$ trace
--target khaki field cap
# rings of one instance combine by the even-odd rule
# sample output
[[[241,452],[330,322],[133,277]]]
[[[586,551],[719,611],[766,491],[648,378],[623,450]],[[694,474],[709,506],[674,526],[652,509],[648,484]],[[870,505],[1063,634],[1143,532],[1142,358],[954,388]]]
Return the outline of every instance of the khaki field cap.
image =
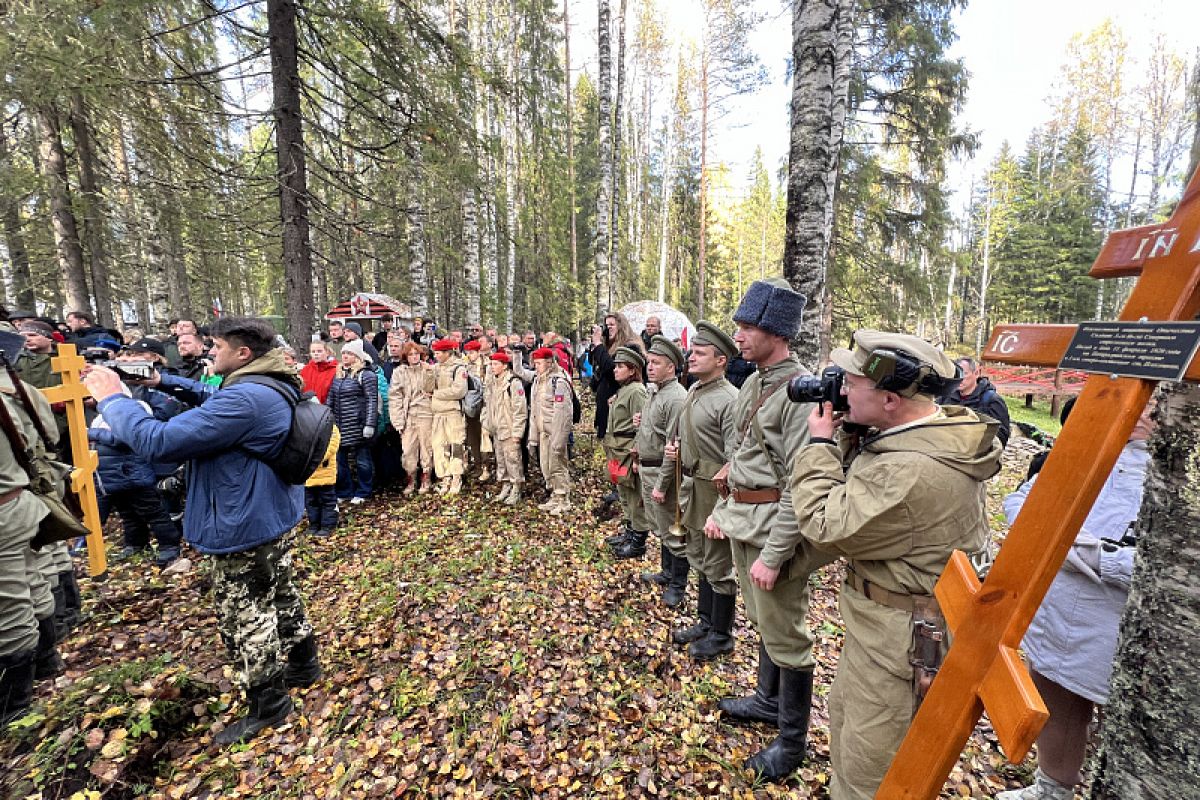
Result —
[[[830,358],[833,363],[852,374],[875,379],[878,384],[881,378],[879,371],[880,359],[872,355],[881,351],[895,353],[930,369],[940,378],[953,381],[957,375],[957,367],[947,355],[925,340],[908,334],[892,333],[860,328],[853,336],[855,349],[838,348],[831,351]],[[928,392],[920,392],[926,396],[933,396]]]
[[[672,361],[676,368],[681,368],[685,360],[682,352],[679,347],[670,340],[661,335],[655,335],[651,340],[651,344],[648,352],[665,357]]]
[[[644,356],[639,351],[627,346],[621,346],[615,352],[613,356],[614,363],[624,363],[633,367],[640,373],[645,367],[646,362]]]
[[[733,339],[715,324],[705,320],[702,320],[696,323],[696,334],[691,342],[695,345],[706,345],[715,347],[719,353],[731,360],[735,358],[739,351],[737,346]]]

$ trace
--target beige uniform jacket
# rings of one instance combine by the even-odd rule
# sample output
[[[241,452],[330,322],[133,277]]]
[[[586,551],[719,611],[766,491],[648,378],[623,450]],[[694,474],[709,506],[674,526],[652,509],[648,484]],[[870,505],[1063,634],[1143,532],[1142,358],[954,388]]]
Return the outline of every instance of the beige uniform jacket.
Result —
[[[531,391],[530,422],[530,442],[538,442],[542,434],[549,435],[553,448],[565,448],[573,423],[572,381],[558,365],[554,364],[546,374],[535,378]]]
[[[748,424],[749,413],[763,393],[799,374],[807,373],[793,355],[765,369],[760,368],[749,377],[739,392],[734,415],[736,430],[728,480],[730,488],[747,489],[777,488],[781,490],[780,502],[756,504],[740,503],[731,496],[718,501],[711,516],[728,538],[761,549],[761,560],[765,566],[777,569],[794,556],[802,540],[787,478],[797,455],[809,439],[807,419],[814,405],[793,403],[787,398],[785,386],[774,392],[757,411],[754,424]]]
[[[424,364],[416,366],[405,364],[394,368],[388,396],[388,406],[390,423],[398,431],[403,431],[409,421],[428,419],[432,418],[431,397],[435,387],[435,372]]]
[[[460,402],[467,392],[468,388],[467,377],[468,371],[462,359],[457,356],[453,356],[443,364],[436,365],[434,369],[435,376],[431,402],[432,413],[436,415],[462,415]]]
[[[524,383],[510,372],[506,372],[498,378],[494,376],[484,389],[485,402],[482,414],[482,425],[496,440],[520,439],[524,436],[529,412],[525,392]]]
[[[735,415],[738,390],[722,376],[714,380],[695,384],[689,389],[675,427],[668,433],[669,439],[680,439],[680,460],[683,471],[680,496],[680,503],[683,509],[682,523],[692,530],[701,529],[719,498],[712,483],[713,476],[732,458],[737,432]],[[664,471],[673,474],[674,459],[664,458]]]
[[[635,442],[639,461],[663,461],[664,449],[668,439],[677,426],[677,420],[688,393],[676,379],[670,379],[651,394],[643,410]],[[664,465],[658,467],[654,485],[649,490],[668,493],[673,486],[675,478],[673,467],[669,472]]]

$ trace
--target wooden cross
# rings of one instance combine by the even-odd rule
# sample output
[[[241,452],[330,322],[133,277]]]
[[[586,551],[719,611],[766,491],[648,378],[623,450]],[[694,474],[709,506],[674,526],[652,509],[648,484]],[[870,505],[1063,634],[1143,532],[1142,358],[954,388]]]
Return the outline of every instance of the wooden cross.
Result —
[[[77,494],[84,512],[84,522],[89,531],[87,538],[89,574],[93,577],[103,575],[106,570],[106,557],[95,486],[94,476],[98,466],[98,454],[88,443],[84,403],[92,396],[79,378],[86,361],[76,353],[75,345],[64,344],[58,346],[58,354],[51,361],[52,369],[61,377],[62,385],[40,390],[50,403],[61,403],[65,405],[73,464],[74,468],[70,476],[70,488]]]
[[[980,585],[964,553],[955,552],[934,589],[954,638],[948,655],[922,704],[876,795],[877,800],[937,798],[982,712],[986,710],[1010,762],[1023,760],[1048,715],[1017,652],[1024,634],[1156,386],[1156,381],[1105,375],[1091,375],[984,582]],[[1120,320],[1191,321],[1200,309],[1200,173],[1197,169],[1171,219],[1163,224],[1115,232],[1108,237],[1090,273],[1093,277],[1140,276],[1120,316]],[[1047,357],[1064,352],[1073,326],[1001,326],[990,339],[985,359],[1023,363],[1056,363]],[[1193,363],[1187,377],[1197,377],[1197,365]]]

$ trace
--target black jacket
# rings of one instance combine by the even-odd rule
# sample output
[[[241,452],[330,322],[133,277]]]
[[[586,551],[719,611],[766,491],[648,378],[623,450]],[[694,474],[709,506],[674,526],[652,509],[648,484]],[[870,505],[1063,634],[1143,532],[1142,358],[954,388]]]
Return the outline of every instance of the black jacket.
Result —
[[[1006,445],[1011,433],[1011,425],[1007,405],[991,383],[986,377],[980,377],[972,393],[966,397],[962,397],[958,389],[948,395],[939,398],[939,403],[943,405],[960,405],[989,416],[1001,422],[998,436],[1002,445]]]

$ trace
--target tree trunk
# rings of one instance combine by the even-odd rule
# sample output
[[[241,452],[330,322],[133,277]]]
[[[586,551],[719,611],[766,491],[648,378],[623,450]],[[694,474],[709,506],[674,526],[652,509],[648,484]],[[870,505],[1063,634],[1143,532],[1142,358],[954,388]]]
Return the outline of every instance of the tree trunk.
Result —
[[[464,294],[465,305],[463,322],[469,325],[480,322],[480,245],[476,193],[477,169],[477,151],[474,143],[476,95],[473,72],[469,70],[460,104],[466,126],[472,133],[464,143],[463,159],[465,163],[464,182],[461,199]],[[467,3],[463,0],[457,4],[455,19],[455,32],[460,45],[466,53],[471,54]]]
[[[670,205],[672,172],[674,154],[672,136],[674,126],[669,120],[666,127],[663,164],[661,208],[660,209],[660,230],[657,301],[666,303],[666,280],[668,265]]]
[[[809,299],[795,348],[803,363],[815,365],[819,352],[828,265],[840,155],[846,121],[853,38],[852,0],[823,1],[796,0],[793,15],[793,79],[784,274],[794,288]]]
[[[28,253],[23,234],[19,200],[15,197],[4,198],[3,220],[6,246],[10,261],[10,277],[13,301],[19,309],[34,311],[35,299]],[[0,125],[0,162],[6,163],[10,157],[8,142],[2,125]]]
[[[701,92],[700,155],[700,164],[698,247],[697,265],[698,269],[697,284],[697,318],[705,318],[706,251],[708,182],[707,177],[707,143],[709,108],[709,88],[710,56],[706,45],[701,57],[700,88]]]
[[[74,90],[71,94],[71,110],[69,117],[75,144],[79,175],[80,195],[88,259],[96,305],[97,319],[100,325],[111,328],[113,324],[113,303],[109,281],[108,260],[103,229],[103,199],[99,192],[97,182],[96,155],[85,103],[81,92]]]
[[[512,21],[511,40],[509,51],[509,78],[512,85],[509,98],[504,132],[505,178],[505,220],[507,261],[502,324],[506,330],[512,331],[516,264],[517,224],[517,181],[518,147],[517,130],[519,111],[518,78],[519,42],[517,20],[517,5],[515,1],[509,4]],[[575,220],[574,201],[573,154],[570,136],[572,110],[568,98],[568,165],[572,199],[571,221],[573,237]],[[572,277],[576,276],[575,243],[573,239],[572,244]],[[570,85],[568,53],[567,85],[569,98]]]
[[[1195,635],[1200,623],[1200,596],[1195,589],[1195,577],[1200,571],[1200,543],[1195,536],[1200,525],[1200,386],[1174,383],[1161,392],[1157,415],[1159,425],[1149,444],[1154,458],[1148,472],[1138,525],[1139,541],[1130,594],[1121,623],[1121,631],[1104,719],[1098,773],[1092,787],[1092,800],[1146,800],[1200,796],[1199,741],[1194,717],[1200,702],[1200,639]]]
[[[564,44],[565,48],[564,59],[565,82],[566,86],[568,179],[570,195],[570,263],[572,280],[579,281],[578,263],[577,208],[575,172],[574,139],[574,110],[572,98],[572,75],[571,70],[569,0],[563,0]]]
[[[301,349],[310,340],[314,324],[311,245],[309,235],[308,194],[300,108],[300,81],[297,58],[296,4],[294,0],[268,0],[268,31],[272,78],[273,107],[276,129],[277,173],[282,230],[282,255],[284,267],[286,313],[289,343]]]
[[[62,142],[58,112],[51,104],[35,108],[40,138],[40,163],[48,185],[52,223],[59,265],[65,292],[66,311],[82,310],[87,312],[92,310],[75,216],[72,211],[66,157]]]
[[[599,122],[598,131],[598,184],[594,246],[597,317],[601,318],[608,313],[612,303],[611,267],[609,262],[612,184],[611,103],[610,6],[608,0],[598,0],[598,42],[599,64],[598,109]]]
[[[623,134],[623,112],[625,88],[625,45],[627,0],[620,0],[617,30],[618,34],[616,90],[613,118],[612,151],[613,189],[611,195],[612,214],[610,228],[610,261],[614,282],[621,282],[623,277],[622,262],[620,255],[621,246],[620,225],[620,204],[623,171],[621,157]]]
[[[423,186],[424,176],[422,154],[419,142],[411,148],[409,155],[412,167],[410,172],[408,206],[408,234],[410,294],[408,298],[414,316],[426,317],[430,311],[429,296],[429,284],[426,263]]]

